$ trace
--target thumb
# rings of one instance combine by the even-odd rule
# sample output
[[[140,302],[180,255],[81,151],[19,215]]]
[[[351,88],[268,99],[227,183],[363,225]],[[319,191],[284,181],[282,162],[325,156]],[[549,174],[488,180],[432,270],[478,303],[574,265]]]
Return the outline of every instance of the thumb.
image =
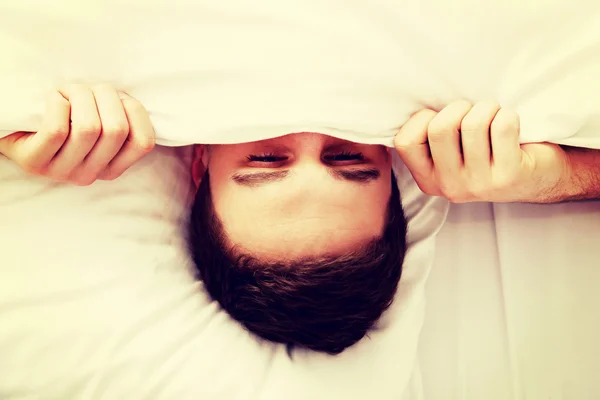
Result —
[[[530,177],[529,182],[535,182],[535,186],[538,194],[535,199],[546,197],[555,192],[565,180],[569,181],[570,169],[569,157],[563,148],[558,145],[547,143],[538,143],[522,145],[524,166],[528,172]]]
[[[401,127],[394,140],[394,146],[400,157],[410,171],[415,176],[428,176],[434,168],[428,143],[428,128],[430,123],[437,114],[434,110],[425,109],[416,113]]]
[[[569,160],[565,151],[560,145],[549,143],[535,143],[531,144],[524,144],[520,146],[523,153],[523,161],[532,169],[547,176],[554,174],[561,173],[563,169],[568,167]]]

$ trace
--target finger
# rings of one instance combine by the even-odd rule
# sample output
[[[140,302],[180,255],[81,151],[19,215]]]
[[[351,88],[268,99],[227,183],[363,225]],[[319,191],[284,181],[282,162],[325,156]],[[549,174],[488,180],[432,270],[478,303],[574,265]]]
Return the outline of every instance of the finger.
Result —
[[[457,101],[449,105],[445,108],[431,121],[428,131],[428,140],[432,155],[435,170],[441,180],[453,180],[460,174],[463,164],[460,135],[460,128],[463,119],[471,109],[472,105],[466,101]]]
[[[20,131],[18,132],[14,132],[0,139],[0,154],[4,155],[9,158],[14,160],[14,152],[15,144],[32,135],[30,132],[24,132]]]
[[[129,134],[129,125],[127,117],[125,113],[123,104],[116,90],[108,85],[101,85],[92,89],[95,99],[102,127],[102,131],[99,138],[91,151],[85,159],[73,178],[82,184],[91,184],[117,154],[123,146]]]
[[[21,164],[26,171],[32,173],[39,173],[47,167],[64,144],[69,134],[70,106],[69,102],[58,92],[53,92],[49,95],[46,105],[46,110],[38,133],[28,133],[20,132],[11,136],[15,140],[7,146],[8,156]]]
[[[121,99],[129,125],[129,135],[123,146],[115,158],[108,165],[104,173],[100,175],[100,179],[110,180],[115,179],[121,175],[130,167],[151,151],[155,145],[155,132],[147,112],[143,106],[138,101],[127,95],[122,95]]]
[[[506,109],[500,109],[496,115],[491,125],[491,131],[492,157],[493,165],[503,169],[509,170],[511,168],[519,167],[522,159],[522,152],[519,144],[520,122],[519,117],[517,113]]]
[[[482,173],[490,170],[491,160],[490,127],[500,107],[497,103],[487,102],[483,102],[475,105],[463,119],[461,126],[461,139],[464,163],[465,167],[475,173]]]
[[[400,157],[420,186],[424,185],[427,187],[420,187],[424,191],[430,191],[430,187],[436,182],[427,182],[435,179],[434,174],[434,167],[427,139],[428,126],[438,113],[432,110],[426,109],[420,111],[415,114],[401,127],[394,140],[394,146]]]
[[[70,175],[72,171],[80,165],[94,146],[100,135],[102,127],[93,93],[89,88],[79,85],[72,85],[59,92],[71,103],[71,128],[70,133],[66,141],[57,154],[50,166],[50,175],[56,179],[63,180]]]

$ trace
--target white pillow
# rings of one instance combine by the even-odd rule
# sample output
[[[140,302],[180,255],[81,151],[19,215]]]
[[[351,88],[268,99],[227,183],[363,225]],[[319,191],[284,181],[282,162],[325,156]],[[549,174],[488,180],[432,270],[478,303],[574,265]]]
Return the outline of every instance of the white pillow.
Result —
[[[399,399],[402,394],[413,400],[420,391],[418,375],[411,381],[424,309],[423,284],[430,269],[434,238],[445,217],[447,206],[445,200],[429,198],[419,192],[406,170],[397,165],[399,184],[409,219],[409,248],[396,301],[371,336],[337,357],[298,350],[290,361],[284,347],[256,340],[209,300],[201,284],[194,279],[192,266],[183,237],[191,189],[187,149],[159,148],[115,182],[100,182],[85,188],[51,183],[27,176],[0,155],[0,239],[0,398],[8,400],[37,398],[52,399],[170,399],[245,400],[366,399],[376,394],[378,399]]]

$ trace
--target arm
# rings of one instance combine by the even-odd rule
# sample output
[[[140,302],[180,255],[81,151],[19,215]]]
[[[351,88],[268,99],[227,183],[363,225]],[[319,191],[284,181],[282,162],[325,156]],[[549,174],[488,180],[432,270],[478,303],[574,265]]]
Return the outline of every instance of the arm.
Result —
[[[563,146],[562,148],[567,157],[568,165],[567,173],[564,178],[551,194],[548,202],[552,202],[583,200],[600,199],[600,149],[587,149]]]
[[[431,110],[423,110],[412,116],[400,130],[395,139],[396,149],[423,192],[430,195],[447,197],[450,201],[460,203],[481,201],[498,202],[552,203],[577,200],[600,199],[600,150],[591,150],[557,145],[552,143],[519,144],[519,119],[517,114],[505,109],[494,103],[479,103],[474,106],[464,100],[450,104],[439,113]]]

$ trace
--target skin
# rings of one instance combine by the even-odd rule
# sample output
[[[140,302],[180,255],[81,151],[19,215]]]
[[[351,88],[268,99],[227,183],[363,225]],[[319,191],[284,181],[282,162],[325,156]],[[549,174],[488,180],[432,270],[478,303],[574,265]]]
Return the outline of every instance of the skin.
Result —
[[[196,178],[201,173],[200,158],[207,167],[211,182],[211,193],[216,213],[222,222],[232,245],[258,257],[275,260],[292,259],[348,252],[382,234],[387,206],[391,193],[391,159],[388,149],[383,146],[358,144],[320,134],[303,132],[257,142],[229,145],[211,145],[203,155],[197,153],[195,166]]]

